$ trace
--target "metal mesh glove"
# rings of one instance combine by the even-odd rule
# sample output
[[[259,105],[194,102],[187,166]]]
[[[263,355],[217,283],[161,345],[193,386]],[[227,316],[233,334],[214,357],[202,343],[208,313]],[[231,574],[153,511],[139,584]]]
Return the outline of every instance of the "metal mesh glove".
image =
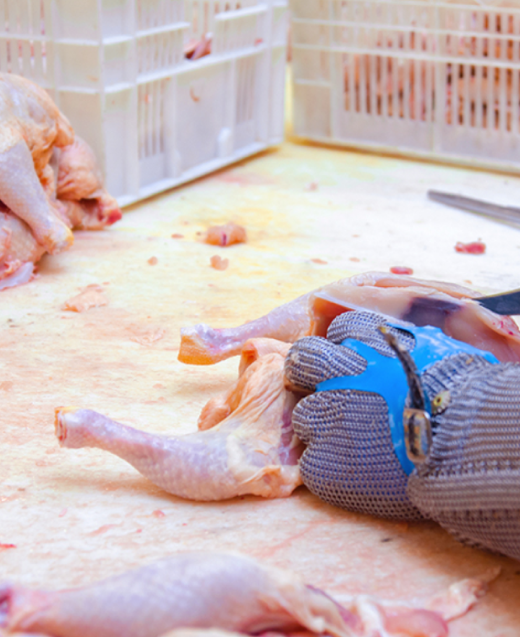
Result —
[[[407,489],[408,478],[396,454],[390,430],[388,405],[382,396],[374,392],[347,390],[332,390],[312,394],[300,401],[293,414],[293,425],[296,433],[307,446],[300,463],[303,480],[309,489],[325,501],[348,509],[396,519],[418,519],[424,511],[420,498],[410,498]],[[378,328],[386,325],[401,346],[413,352],[416,338],[407,331],[409,324],[393,321],[390,328],[385,317],[369,312],[349,312],[338,317],[330,326],[327,339],[310,337],[298,341],[291,349],[286,359],[285,374],[290,384],[305,391],[314,391],[318,385],[327,379],[363,373],[367,362],[356,352],[340,344],[348,338],[363,342],[384,356],[395,357],[393,351]],[[436,404],[436,396],[440,395],[446,403],[446,390],[453,392],[469,375],[494,367],[480,356],[463,353],[448,357],[432,366],[423,376],[423,386],[432,404]],[[439,425],[434,415],[432,423],[435,432]]]
[[[520,365],[513,363],[486,366],[478,371],[463,374],[463,379],[450,392],[444,412],[436,417],[436,429],[431,450],[426,463],[419,465],[409,479],[408,495],[425,516],[432,518],[461,540],[472,545],[495,550],[520,560]],[[424,375],[423,382],[432,393],[444,385],[442,365],[437,365]]]
[[[389,426],[387,406],[383,397],[375,393],[346,390],[333,390],[311,394],[299,402],[293,413],[293,425],[296,433],[307,446],[299,463],[303,480],[311,491],[327,502],[354,511],[369,513],[396,519],[417,519],[422,516],[406,495],[407,477],[395,453]],[[329,328],[328,339],[308,336],[294,344],[286,358],[285,375],[291,385],[305,391],[314,391],[317,385],[327,379],[350,375],[358,375],[366,369],[366,361],[359,354],[339,344],[346,338],[355,338],[370,345],[381,354],[393,357],[393,352],[377,328],[387,323],[383,316],[367,312],[349,312],[338,317]],[[388,328],[403,346],[411,350],[414,346],[414,336],[394,328]]]

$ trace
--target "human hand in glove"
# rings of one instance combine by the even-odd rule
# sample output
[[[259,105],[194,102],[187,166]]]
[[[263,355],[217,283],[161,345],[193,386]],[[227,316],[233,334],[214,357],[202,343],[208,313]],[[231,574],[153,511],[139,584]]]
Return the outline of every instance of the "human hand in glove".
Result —
[[[445,336],[438,328],[420,328],[370,312],[348,312],[337,317],[329,328],[327,338],[307,337],[295,343],[287,356],[285,367],[286,380],[292,388],[311,394],[300,401],[293,413],[293,425],[296,433],[307,446],[300,463],[303,480],[309,489],[323,500],[346,509],[397,519],[433,518],[462,541],[520,558],[520,365],[515,363],[500,364],[491,354]],[[406,450],[403,415],[407,407],[415,407],[416,395],[409,390],[415,380],[424,397],[423,410],[430,416],[432,437],[424,458],[413,449]]]

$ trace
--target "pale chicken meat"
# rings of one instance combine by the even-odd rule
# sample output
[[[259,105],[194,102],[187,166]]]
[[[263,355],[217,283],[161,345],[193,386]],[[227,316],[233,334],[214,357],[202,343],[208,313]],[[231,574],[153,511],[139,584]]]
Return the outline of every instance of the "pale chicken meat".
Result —
[[[36,263],[45,252],[56,253],[70,246],[73,241],[72,229],[100,228],[116,221],[122,216],[117,203],[103,188],[102,178],[93,153],[86,143],[75,135],[68,121],[41,87],[24,78],[9,74],[0,74],[0,280],[9,278],[25,265],[25,273],[31,270],[25,264]]]
[[[242,635],[309,637],[315,635],[335,637],[385,637],[404,635],[411,637],[447,637],[448,621],[467,612],[497,573],[459,583],[440,596],[420,604],[393,602],[387,603],[365,596],[348,596],[342,605],[324,592],[306,584],[293,573],[262,564],[244,555],[197,552],[180,554],[81,588],[58,591],[33,590],[10,584],[0,584],[0,635],[46,635],[56,637],[235,637]]]
[[[266,315],[236,328],[214,329],[207,325],[200,324],[182,329],[179,361],[190,364],[212,364],[230,357],[239,354],[245,341],[252,338],[267,337],[287,342],[293,342],[307,335],[325,336],[327,329],[334,318],[345,311],[366,309],[419,325],[431,325],[441,328],[447,335],[493,353],[501,362],[520,361],[520,331],[511,318],[497,315],[481,306],[473,298],[480,296],[475,292],[453,284],[422,280],[385,273],[366,273],[341,280],[313,291],[273,310]]]
[[[263,339],[246,343],[241,363],[239,380],[224,395],[210,400],[200,415],[198,432],[181,436],[167,436],[143,432],[116,422],[98,413],[87,409],[61,408],[56,411],[56,434],[61,445],[68,448],[97,447],[115,454],[127,461],[145,476],[165,491],[184,498],[196,500],[221,500],[247,494],[252,494],[268,498],[287,497],[302,483],[298,463],[303,447],[293,432],[291,418],[297,397],[284,387],[283,366],[289,344]]]

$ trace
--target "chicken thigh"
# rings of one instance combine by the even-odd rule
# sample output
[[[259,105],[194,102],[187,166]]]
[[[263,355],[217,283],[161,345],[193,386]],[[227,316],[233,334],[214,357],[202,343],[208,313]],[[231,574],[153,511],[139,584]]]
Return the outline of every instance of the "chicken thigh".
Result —
[[[291,418],[297,397],[284,388],[283,365],[289,344],[263,339],[245,344],[240,378],[224,396],[212,399],[203,410],[199,422],[199,432],[182,436],[167,436],[142,432],[114,421],[91,410],[70,408],[58,408],[56,416],[56,434],[62,446],[71,448],[97,447],[115,454],[127,461],[158,486],[175,495],[192,500],[220,500],[250,493],[268,498],[289,496],[295,488],[302,484],[298,464],[303,447],[293,432]]]

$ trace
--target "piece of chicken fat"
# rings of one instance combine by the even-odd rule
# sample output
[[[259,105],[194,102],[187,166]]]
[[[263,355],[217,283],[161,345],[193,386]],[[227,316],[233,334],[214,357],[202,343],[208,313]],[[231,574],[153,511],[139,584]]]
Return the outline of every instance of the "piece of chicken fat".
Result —
[[[198,432],[181,436],[169,436],[147,433],[119,423],[89,409],[61,408],[56,410],[56,434],[61,446],[70,448],[95,447],[108,451],[124,459],[159,487],[170,493],[188,499],[204,501],[221,500],[247,494],[259,495],[267,498],[288,497],[302,482],[297,462],[304,448],[293,432],[291,418],[298,397],[284,387],[283,364],[290,345],[269,339],[258,339],[245,344],[241,362],[239,379],[225,395],[210,400],[200,415]]]

